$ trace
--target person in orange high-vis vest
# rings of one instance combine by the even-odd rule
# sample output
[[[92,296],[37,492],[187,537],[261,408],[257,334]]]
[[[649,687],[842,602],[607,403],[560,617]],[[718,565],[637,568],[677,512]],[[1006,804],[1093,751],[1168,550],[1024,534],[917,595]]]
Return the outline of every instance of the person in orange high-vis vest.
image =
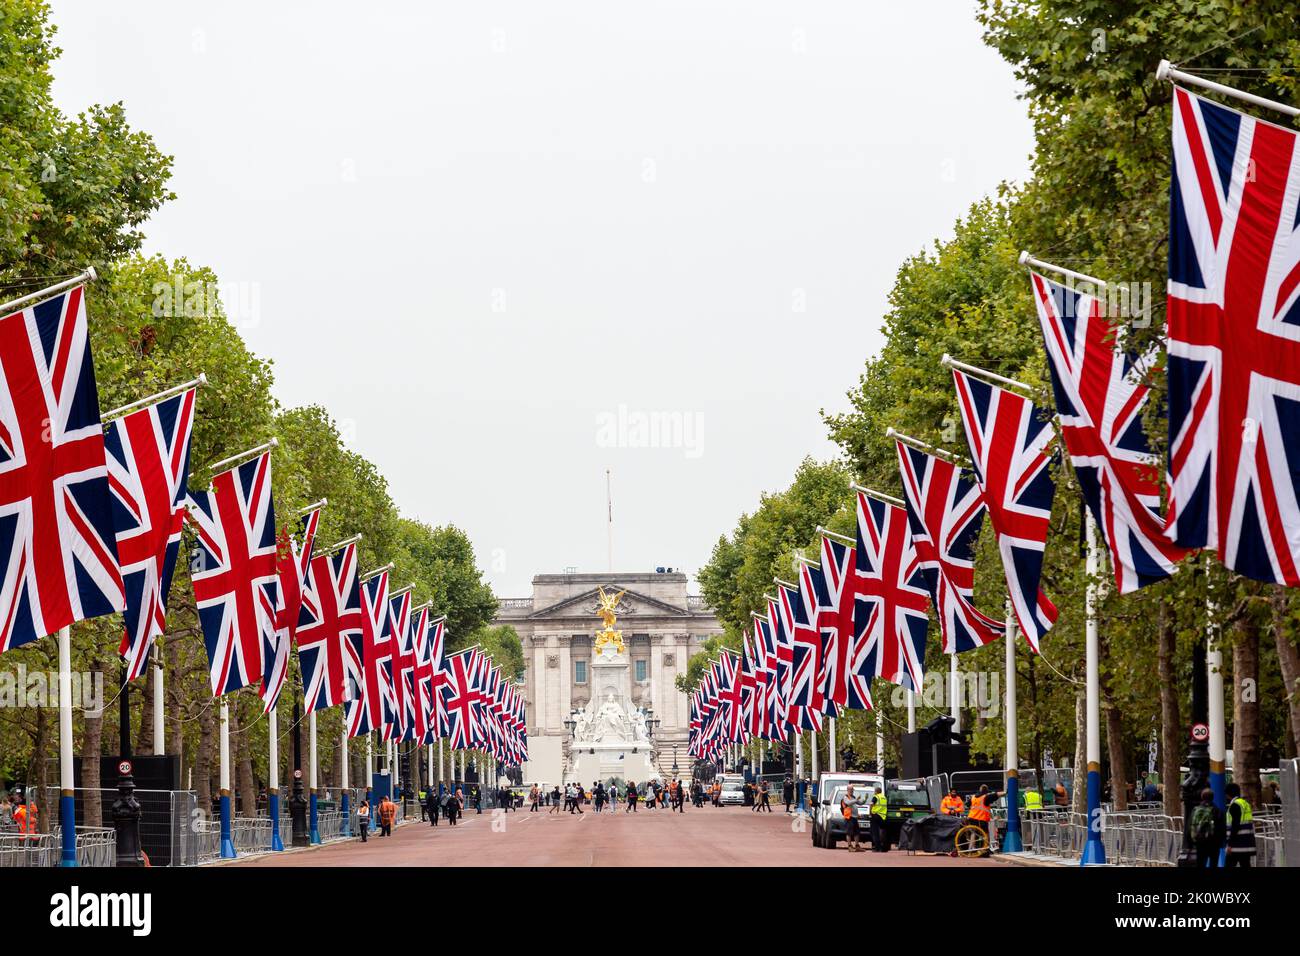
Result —
[[[12,814],[19,833],[28,838],[34,837],[38,831],[38,809],[36,803],[33,801],[27,804],[19,803]]]
[[[947,795],[941,800],[940,811],[941,815],[960,816],[965,815],[966,810],[964,802],[954,789],[950,789]]]
[[[986,785],[981,785],[979,792],[971,798],[968,818],[990,836],[991,807],[992,803],[1002,796],[1002,792],[992,793]]]

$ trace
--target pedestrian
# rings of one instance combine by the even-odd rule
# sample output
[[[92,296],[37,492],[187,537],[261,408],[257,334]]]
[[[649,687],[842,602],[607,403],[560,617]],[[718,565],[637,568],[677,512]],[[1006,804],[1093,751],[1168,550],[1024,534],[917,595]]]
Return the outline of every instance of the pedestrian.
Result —
[[[370,806],[368,801],[363,798],[360,803],[357,809],[357,824],[362,843],[368,842],[368,837],[370,821]]]
[[[437,826],[438,820],[438,803],[437,790],[432,786],[428,786],[425,792],[425,800],[423,809],[427,816],[431,826]]]
[[[872,798],[870,820],[870,829],[873,852],[888,852],[888,842],[886,830],[887,814],[887,799],[883,793],[881,786],[876,786]]]
[[[537,812],[539,808],[540,798],[540,794],[538,786],[535,781],[529,792],[530,808],[529,812]]]
[[[1225,818],[1219,814],[1214,804],[1213,790],[1206,788],[1201,791],[1199,804],[1193,809],[1189,824],[1190,836],[1196,851],[1196,864],[1198,868],[1217,868],[1222,845],[1225,826]]]
[[[787,815],[791,812],[791,808],[794,798],[794,785],[791,777],[787,775],[783,780],[782,789],[782,797]]]
[[[711,788],[712,800],[712,805],[715,807],[721,807],[721,796],[722,788],[720,782],[715,778]]]
[[[685,793],[685,783],[677,779],[676,784],[676,804],[675,809],[680,813],[684,813]]]
[[[476,808],[476,813],[481,815],[482,811],[482,794],[479,786],[475,785],[472,791],[472,793]]]
[[[845,795],[841,800],[839,809],[845,821],[847,849],[851,852],[860,852],[862,848],[860,843],[859,830],[858,810],[860,803],[859,799],[856,795],[854,786],[849,783]]]
[[[771,814],[772,810],[770,803],[770,791],[768,781],[762,780],[759,786],[759,795],[760,801],[758,809],[759,813],[765,811]]]
[[[455,826],[459,817],[461,792],[459,788],[455,790],[450,790],[444,794],[442,801],[443,808],[447,817],[449,825]]]
[[[946,796],[941,800],[940,807],[940,814],[948,816],[964,816],[966,812],[965,803],[958,794],[955,788],[950,788]]]
[[[1227,800],[1226,825],[1227,831],[1225,867],[1249,867],[1257,852],[1252,807],[1242,796],[1240,785],[1234,782],[1227,785],[1224,792]]]
[[[625,813],[630,811],[634,813],[637,809],[637,789],[634,781],[629,780],[626,787],[626,797],[627,805],[625,809]]]
[[[391,836],[393,824],[396,814],[397,806],[387,794],[382,799],[379,805],[378,811],[381,830],[381,836],[387,837]]]
[[[968,819],[982,829],[987,837],[991,838],[990,826],[992,818],[991,808],[993,803],[1004,795],[1004,792],[991,792],[986,784],[982,784],[978,792],[971,797],[968,813]]]
[[[561,792],[558,784],[555,784],[551,792],[550,801],[550,808],[547,814],[552,814],[561,812]]]

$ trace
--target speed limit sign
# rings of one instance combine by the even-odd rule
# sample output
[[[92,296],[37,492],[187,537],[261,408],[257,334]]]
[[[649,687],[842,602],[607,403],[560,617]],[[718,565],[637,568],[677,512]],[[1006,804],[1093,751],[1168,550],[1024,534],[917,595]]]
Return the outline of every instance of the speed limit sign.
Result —
[[[1203,723],[1194,723],[1191,728],[1191,738],[1193,742],[1202,743],[1208,741],[1209,735],[1209,729],[1207,724]]]
[[[132,771],[132,763],[128,760],[121,760],[118,766],[119,775],[125,776],[130,775]]]

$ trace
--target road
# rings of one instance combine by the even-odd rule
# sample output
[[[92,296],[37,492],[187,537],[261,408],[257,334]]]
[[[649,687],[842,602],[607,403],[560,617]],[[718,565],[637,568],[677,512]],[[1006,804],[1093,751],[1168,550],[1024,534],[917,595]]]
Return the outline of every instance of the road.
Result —
[[[677,814],[663,810],[596,814],[588,807],[583,815],[527,811],[470,813],[453,829],[443,818],[436,828],[416,822],[399,827],[391,838],[372,837],[366,845],[353,840],[301,851],[271,854],[231,864],[242,866],[630,866],[932,866],[985,867],[1003,865],[994,861],[907,854],[895,850],[885,854],[847,852],[842,845],[834,851],[815,849],[801,821],[781,813],[757,814],[744,807],[706,807]]]

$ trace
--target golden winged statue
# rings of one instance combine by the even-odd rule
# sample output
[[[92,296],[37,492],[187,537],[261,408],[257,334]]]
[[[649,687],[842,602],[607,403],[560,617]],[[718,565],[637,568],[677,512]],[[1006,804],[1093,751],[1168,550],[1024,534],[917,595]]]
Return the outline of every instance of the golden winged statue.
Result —
[[[613,629],[617,619],[616,610],[619,602],[627,591],[620,591],[616,594],[608,594],[602,586],[598,587],[599,603],[596,612],[602,619],[604,626],[603,630],[597,632],[592,650],[598,652],[608,645],[612,645],[620,655],[624,650],[624,645],[620,631]]]

